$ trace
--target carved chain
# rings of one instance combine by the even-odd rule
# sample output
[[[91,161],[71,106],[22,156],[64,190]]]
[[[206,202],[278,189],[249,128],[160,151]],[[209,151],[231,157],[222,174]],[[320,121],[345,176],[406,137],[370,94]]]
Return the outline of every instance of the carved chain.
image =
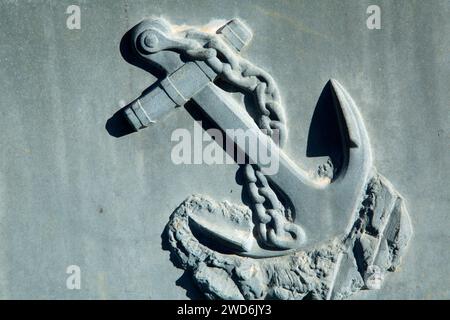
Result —
[[[223,40],[215,34],[200,32],[196,30],[186,30],[176,34],[175,38],[169,39],[176,43],[176,49],[186,54],[189,59],[204,61],[219,75],[226,81],[245,92],[254,96],[259,114],[259,118],[255,120],[259,128],[281,146],[285,143],[287,136],[286,120],[282,106],[279,91],[272,77],[266,72],[240,56],[227,46]],[[256,228],[264,244],[277,249],[289,249],[293,247],[296,240],[302,231],[300,227],[293,223],[290,211],[285,208],[265,176],[256,165],[246,164],[244,176],[252,204],[256,223]]]

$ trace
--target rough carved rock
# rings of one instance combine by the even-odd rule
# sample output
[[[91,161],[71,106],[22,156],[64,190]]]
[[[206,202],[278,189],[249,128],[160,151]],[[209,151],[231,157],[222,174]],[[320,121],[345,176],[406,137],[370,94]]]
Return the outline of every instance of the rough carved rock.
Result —
[[[393,188],[387,179],[375,172],[367,185],[366,192],[360,206],[359,215],[350,233],[327,241],[308,250],[300,250],[285,256],[257,259],[235,255],[233,246],[229,246],[229,253],[223,250],[229,243],[221,243],[222,251],[210,243],[213,238],[216,243],[217,237],[204,233],[197,223],[199,216],[216,224],[221,220],[223,225],[230,229],[234,224],[242,229],[251,229],[251,210],[247,207],[224,202],[218,203],[207,197],[199,195],[192,195],[181,204],[172,215],[168,224],[167,233],[171,250],[182,268],[191,274],[194,281],[207,298],[214,299],[343,299],[362,289],[377,289],[381,286],[385,273],[396,269],[412,233],[409,217],[401,197]]]

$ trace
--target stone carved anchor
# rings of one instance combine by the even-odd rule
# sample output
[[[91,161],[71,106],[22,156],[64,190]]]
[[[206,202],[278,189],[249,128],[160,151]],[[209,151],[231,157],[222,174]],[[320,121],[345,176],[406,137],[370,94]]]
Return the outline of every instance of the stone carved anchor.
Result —
[[[336,111],[340,118],[339,122],[344,159],[341,168],[331,182],[312,178],[309,173],[297,166],[282,150],[278,150],[280,165],[277,173],[268,175],[262,165],[261,171],[277,189],[281,190],[292,203],[296,228],[295,236],[289,249],[298,249],[349,231],[363,192],[372,164],[369,140],[361,117],[354,102],[342,86],[336,80],[331,80]],[[260,130],[255,122],[239,104],[228,97],[226,93],[214,84],[217,74],[205,61],[183,61],[180,51],[189,49],[189,40],[174,38],[166,22],[159,20],[145,20],[133,29],[132,38],[136,54],[164,72],[165,76],[154,90],[135,100],[125,111],[129,121],[137,131],[163,118],[165,114],[193,99],[204,112],[222,129],[252,129],[256,140],[267,146],[272,150],[279,148],[274,141]],[[217,31],[228,45],[238,52],[248,43],[251,37],[250,31],[238,20],[233,20]],[[244,237],[234,240],[241,243],[241,254],[256,257],[276,256],[286,254],[286,250],[266,246],[252,237]],[[231,137],[240,149],[246,152],[245,141]],[[257,164],[261,163],[260,158],[254,156],[250,161]]]
[[[412,234],[411,224],[403,200],[386,178],[377,173],[372,164],[370,144],[362,119],[353,100],[336,80],[330,80],[330,88],[339,131],[341,159],[331,178],[315,178],[298,166],[280,149],[286,137],[286,125],[275,81],[267,73],[240,57],[239,53],[252,37],[250,30],[236,18],[220,27],[206,29],[173,26],[163,19],[152,19],[143,21],[130,30],[132,54],[161,79],[125,108],[126,118],[136,131],[164,119],[165,115],[191,100],[227,134],[227,129],[249,129],[253,139],[279,155],[279,169],[276,173],[266,171],[259,157],[248,152],[246,145],[234,136],[228,136],[253,165],[245,165],[245,175],[253,203],[253,208],[224,202],[218,203],[208,197],[194,195],[185,200],[171,215],[167,228],[168,242],[182,268],[190,272],[194,281],[208,299],[342,299],[361,289],[379,289],[385,272],[395,270]],[[219,78],[255,95],[260,114],[259,122],[254,119],[214,81]],[[280,135],[280,144],[276,137],[277,131]]]

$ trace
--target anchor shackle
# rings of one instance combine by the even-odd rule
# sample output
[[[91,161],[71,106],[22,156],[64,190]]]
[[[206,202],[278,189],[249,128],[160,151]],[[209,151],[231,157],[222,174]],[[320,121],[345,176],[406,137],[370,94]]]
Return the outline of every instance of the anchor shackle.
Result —
[[[151,124],[163,119],[178,106],[182,106],[217,77],[217,73],[206,63],[202,61],[183,61],[179,52],[185,50],[192,44],[192,40],[174,34],[170,26],[162,19],[152,19],[143,21],[134,28],[131,35],[133,50],[134,54],[139,58],[160,71],[164,71],[165,75],[152,90],[145,90],[140,97],[129,104],[124,110],[125,116],[133,128],[137,131],[146,127]],[[223,39],[227,46],[238,52],[242,50],[250,41],[252,37],[251,31],[238,19],[234,19],[217,29],[216,34]]]

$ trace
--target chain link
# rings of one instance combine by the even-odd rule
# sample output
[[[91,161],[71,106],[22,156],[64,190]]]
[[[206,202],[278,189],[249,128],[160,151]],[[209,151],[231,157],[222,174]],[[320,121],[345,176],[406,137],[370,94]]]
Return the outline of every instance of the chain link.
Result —
[[[191,60],[202,60],[227,82],[248,94],[252,94],[255,98],[259,118],[254,119],[260,129],[282,147],[287,139],[287,132],[286,121],[279,91],[273,78],[266,72],[245,59],[237,55],[218,35],[191,30],[178,33],[174,40],[179,39],[182,50]],[[292,222],[290,211],[286,209],[269,183],[266,177],[256,165],[247,164],[243,167],[247,190],[251,200],[256,229],[264,245],[278,249],[289,249],[294,247],[297,239],[303,238],[303,230]]]

